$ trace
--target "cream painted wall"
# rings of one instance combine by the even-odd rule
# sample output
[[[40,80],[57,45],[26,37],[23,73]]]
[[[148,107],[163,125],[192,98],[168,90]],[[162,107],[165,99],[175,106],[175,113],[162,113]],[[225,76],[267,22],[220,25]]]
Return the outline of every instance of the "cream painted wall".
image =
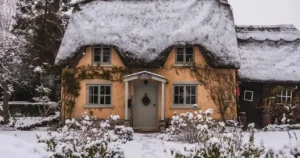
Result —
[[[179,113],[197,110],[200,109],[171,109],[173,102],[173,83],[180,82],[198,82],[198,80],[192,76],[191,76],[189,68],[177,69],[177,74],[175,69],[164,69],[174,66],[175,62],[175,47],[170,52],[168,57],[164,65],[165,68],[157,69],[132,69],[132,72],[149,71],[166,77],[168,82],[165,87],[165,118],[170,118],[175,112]],[[104,108],[86,108],[84,107],[87,101],[86,98],[86,83],[97,83],[101,84],[103,82],[107,83],[108,81],[103,80],[99,79],[94,79],[92,80],[86,80],[81,82],[80,85],[81,85],[80,96],[75,100],[76,102],[75,108],[72,116],[77,117],[81,115],[84,111],[92,111],[94,115],[100,118],[107,118],[110,114],[115,114],[119,115],[121,119],[124,119],[125,101],[124,103],[125,93],[125,84],[118,82],[112,82],[112,100],[113,108],[108,109]],[[198,84],[197,103],[201,110],[205,110],[209,108],[213,108],[216,112],[216,106],[210,96],[208,91],[200,84]],[[92,48],[86,48],[86,55],[78,62],[77,67],[92,64]],[[195,62],[198,64],[207,65],[207,64],[199,48],[195,46]],[[111,58],[112,56],[112,65],[125,67],[117,53],[113,48]],[[158,95],[159,95],[158,102],[158,116],[157,121],[159,121],[161,116],[161,85],[159,82],[159,86]],[[139,81],[134,81],[129,83],[130,89],[130,97],[134,97],[134,83]],[[235,69],[226,69],[220,70],[216,69],[216,71],[222,71],[231,74],[235,78]],[[215,113],[212,118],[218,119],[221,118],[219,114]],[[150,82],[156,82],[155,80]]]

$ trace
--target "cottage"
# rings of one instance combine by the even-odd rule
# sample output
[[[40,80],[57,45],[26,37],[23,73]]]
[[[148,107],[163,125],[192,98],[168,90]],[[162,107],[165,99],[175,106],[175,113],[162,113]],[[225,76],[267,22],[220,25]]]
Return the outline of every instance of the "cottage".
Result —
[[[270,113],[272,117],[272,123],[276,120],[280,123],[287,105],[293,104],[293,101],[296,101],[297,93],[300,82],[300,33],[293,25],[279,25],[277,26],[237,26],[237,34],[239,47],[241,55],[241,66],[238,73],[240,84],[240,91],[241,93],[239,101],[240,107],[239,111],[246,112],[249,123],[254,122],[259,126],[261,126],[262,111]],[[273,104],[269,105],[270,103],[266,100],[277,87],[277,91],[273,95]],[[293,113],[297,113],[295,108]]]
[[[77,117],[85,111],[99,118],[106,118],[113,114],[119,115],[126,125],[132,126],[136,129],[153,130],[163,128],[167,119],[171,118],[174,112],[184,112],[211,108],[215,110],[214,118],[221,119],[218,108],[211,96],[211,92],[199,78],[206,78],[202,73],[195,73],[199,67],[209,69],[209,73],[225,74],[233,85],[236,85],[236,69],[239,68],[240,62],[237,46],[236,32],[232,12],[229,5],[223,0],[169,0],[161,1],[157,0],[151,1],[120,1],[116,0],[108,1],[97,0],[92,2],[79,4],[80,9],[73,13],[61,44],[56,60],[56,65],[68,65],[62,76],[62,118]],[[231,119],[236,118],[235,103],[235,86],[228,88],[228,92],[223,92],[228,98],[227,103],[231,109]]]

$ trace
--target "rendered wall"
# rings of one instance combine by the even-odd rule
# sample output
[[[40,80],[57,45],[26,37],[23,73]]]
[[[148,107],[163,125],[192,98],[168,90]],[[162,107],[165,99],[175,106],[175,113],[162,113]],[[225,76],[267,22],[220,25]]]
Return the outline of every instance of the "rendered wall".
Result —
[[[107,118],[110,114],[115,114],[119,115],[124,120],[124,112],[125,84],[120,82],[115,82],[107,81],[99,79],[93,79],[91,80],[85,80],[80,83],[81,86],[80,95],[76,100],[76,103],[74,111],[72,115],[73,117],[77,117],[81,115],[84,111],[92,111],[94,115],[100,118]],[[178,69],[177,70],[173,69],[167,69],[174,66],[175,62],[175,47],[170,52],[168,57],[165,63],[164,68],[158,69],[131,69],[133,73],[141,71],[149,71],[166,77],[168,82],[165,86],[165,118],[170,118],[175,112],[179,113],[197,110],[205,110],[209,108],[213,108],[215,112],[212,118],[220,119],[220,115],[216,111],[216,106],[210,96],[209,92],[205,89],[203,85],[198,84],[198,96],[197,103],[199,107],[198,109],[194,108],[190,109],[172,109],[173,101],[173,83],[198,82],[198,80],[190,74],[190,68]],[[112,100],[113,108],[87,108],[85,107],[87,100],[86,101],[87,91],[86,84],[97,83],[101,84],[103,82],[107,83],[111,82],[113,86],[112,87]],[[92,48],[87,48],[85,53],[86,53],[78,63],[76,67],[92,64]],[[198,64],[207,65],[207,64],[199,48],[195,46],[195,62]],[[112,59],[112,66],[120,66],[124,67],[122,61],[115,50],[113,50],[111,55]],[[158,93],[158,116],[157,120],[159,121],[161,117],[161,100],[161,84],[156,81],[149,81],[152,82],[156,82],[159,84]],[[235,80],[235,69],[216,69],[216,71],[222,71],[226,73],[231,74]],[[134,81],[129,83],[130,89],[130,96],[134,97],[134,83],[139,81]],[[236,111],[232,111],[233,117],[236,117]]]

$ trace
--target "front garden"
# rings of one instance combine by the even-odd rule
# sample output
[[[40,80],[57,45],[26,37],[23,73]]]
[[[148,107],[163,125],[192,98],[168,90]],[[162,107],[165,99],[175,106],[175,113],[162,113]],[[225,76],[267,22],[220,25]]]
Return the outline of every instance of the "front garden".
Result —
[[[105,120],[99,120],[86,113],[80,118],[67,120],[65,125],[54,130],[36,128],[31,131],[20,131],[16,130],[10,131],[0,131],[0,137],[10,142],[5,149],[13,150],[13,148],[25,146],[21,152],[31,155],[34,157],[50,157],[59,158],[63,157],[76,158],[90,158],[95,157],[104,158],[128,158],[169,158],[207,158],[228,157],[232,158],[247,157],[293,157],[299,154],[298,148],[300,147],[298,140],[299,131],[292,130],[284,131],[258,131],[250,124],[247,131],[242,131],[238,124],[233,124],[229,127],[225,123],[216,121],[211,118],[212,108],[205,111],[199,111],[191,113],[176,114],[172,117],[171,126],[167,128],[166,133],[134,133],[132,129],[133,128],[115,125],[119,117],[113,114]],[[23,157],[17,153],[2,151],[10,157]],[[4,147],[6,143],[1,141],[0,147]]]

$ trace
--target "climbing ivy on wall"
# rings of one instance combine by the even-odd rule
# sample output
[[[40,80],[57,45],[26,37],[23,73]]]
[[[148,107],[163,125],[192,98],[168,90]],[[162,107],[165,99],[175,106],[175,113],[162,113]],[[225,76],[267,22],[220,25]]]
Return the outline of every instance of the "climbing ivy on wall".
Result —
[[[83,80],[90,79],[101,79],[108,80],[114,82],[122,82],[124,76],[131,73],[131,70],[123,67],[119,67],[115,66],[107,68],[102,67],[98,66],[94,67],[95,66],[82,66],[71,69],[65,69],[62,74],[62,89],[63,113],[64,119],[66,118],[70,118],[74,108],[75,108],[75,100],[80,94],[79,92],[81,88],[79,83]]]
[[[220,69],[215,69],[200,63],[193,63],[185,65],[181,67],[173,67],[175,66],[166,67],[167,70],[174,69],[175,69],[176,73],[179,74],[179,70],[185,69],[189,69],[190,71],[191,76],[195,77],[204,87],[207,91],[208,90],[211,98],[217,107],[217,112],[221,115],[221,119],[224,120],[231,119],[235,119],[236,109],[236,103],[235,92],[236,86],[235,77],[233,74],[229,74],[224,72],[221,72]]]

